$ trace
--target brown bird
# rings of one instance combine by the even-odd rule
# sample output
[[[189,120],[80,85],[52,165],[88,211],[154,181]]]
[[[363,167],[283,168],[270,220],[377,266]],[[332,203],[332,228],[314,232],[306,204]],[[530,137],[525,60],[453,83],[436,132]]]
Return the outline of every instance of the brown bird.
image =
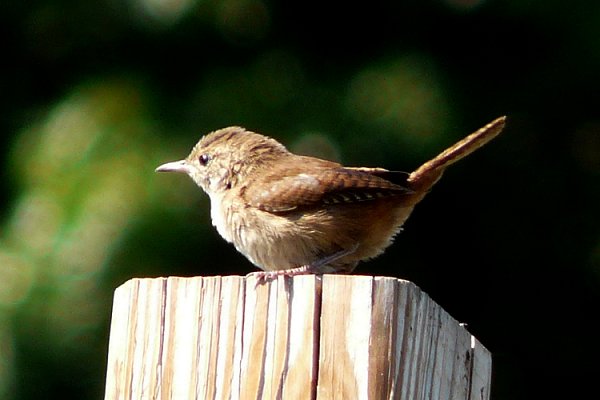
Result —
[[[182,172],[190,176],[210,197],[212,222],[221,236],[264,272],[259,273],[259,280],[268,280],[280,275],[336,273],[350,273],[360,261],[371,259],[380,254],[389,246],[416,205],[439,179],[446,168],[490,141],[502,131],[506,118],[500,117],[455,144],[411,173],[392,171],[381,168],[345,167],[338,163],[292,153],[274,139],[236,127],[229,127],[212,132],[201,138],[186,159],[161,165],[155,170],[159,172]]]

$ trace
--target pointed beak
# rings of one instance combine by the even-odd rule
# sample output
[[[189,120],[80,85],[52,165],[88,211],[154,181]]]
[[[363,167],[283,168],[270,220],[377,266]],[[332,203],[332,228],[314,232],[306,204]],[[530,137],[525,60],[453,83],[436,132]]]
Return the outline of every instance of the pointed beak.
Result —
[[[171,162],[163,164],[156,168],[154,172],[177,172],[182,173],[189,174],[191,170],[190,166],[187,164],[186,160],[181,160],[179,161]]]

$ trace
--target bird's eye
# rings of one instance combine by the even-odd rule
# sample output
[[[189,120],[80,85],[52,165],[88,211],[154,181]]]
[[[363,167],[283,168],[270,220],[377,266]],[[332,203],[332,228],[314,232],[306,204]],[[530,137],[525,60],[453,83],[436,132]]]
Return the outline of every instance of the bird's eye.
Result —
[[[207,154],[201,154],[198,159],[200,165],[205,166],[210,161],[211,157]]]

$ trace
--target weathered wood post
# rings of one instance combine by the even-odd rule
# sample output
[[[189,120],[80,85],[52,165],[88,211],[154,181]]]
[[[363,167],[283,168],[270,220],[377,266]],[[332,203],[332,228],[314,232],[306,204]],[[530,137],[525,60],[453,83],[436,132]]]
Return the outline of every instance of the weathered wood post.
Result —
[[[491,354],[470,333],[412,283],[394,278],[359,276],[325,275],[281,278],[258,287],[254,278],[234,276],[218,277],[131,279],[115,291],[109,350],[105,399],[447,399],[484,400],[489,398],[491,374]]]

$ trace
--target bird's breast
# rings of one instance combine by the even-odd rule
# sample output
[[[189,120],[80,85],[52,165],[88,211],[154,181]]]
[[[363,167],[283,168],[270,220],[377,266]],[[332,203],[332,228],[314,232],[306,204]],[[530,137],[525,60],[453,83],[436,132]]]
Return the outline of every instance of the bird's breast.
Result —
[[[231,206],[225,203],[223,196],[215,195],[210,195],[211,211],[211,217],[212,225],[216,228],[218,232],[226,241],[231,243],[233,240],[231,225]]]

